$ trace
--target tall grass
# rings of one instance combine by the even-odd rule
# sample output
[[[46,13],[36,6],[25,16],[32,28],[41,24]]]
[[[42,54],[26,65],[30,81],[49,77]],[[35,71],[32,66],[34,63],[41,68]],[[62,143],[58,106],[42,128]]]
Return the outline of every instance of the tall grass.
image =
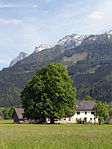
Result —
[[[5,121],[0,121],[0,149],[112,149],[112,125],[94,125],[76,124],[58,125],[49,125],[29,124],[15,124],[14,125],[12,121],[7,121],[3,120]]]

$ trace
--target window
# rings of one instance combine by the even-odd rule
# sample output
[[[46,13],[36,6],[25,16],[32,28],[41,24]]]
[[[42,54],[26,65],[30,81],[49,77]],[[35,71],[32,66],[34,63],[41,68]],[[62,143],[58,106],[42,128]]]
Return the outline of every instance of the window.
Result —
[[[80,112],[77,112],[77,115],[80,115]]]
[[[84,121],[85,122],[87,122],[87,118],[85,116]]]
[[[90,118],[90,121],[92,121],[92,118]]]
[[[78,119],[79,118],[76,118],[76,122]]]
[[[92,112],[90,113],[94,115],[94,112]]]
[[[71,118],[69,116],[69,121],[71,121]]]
[[[88,112],[85,112],[85,116],[87,113]]]

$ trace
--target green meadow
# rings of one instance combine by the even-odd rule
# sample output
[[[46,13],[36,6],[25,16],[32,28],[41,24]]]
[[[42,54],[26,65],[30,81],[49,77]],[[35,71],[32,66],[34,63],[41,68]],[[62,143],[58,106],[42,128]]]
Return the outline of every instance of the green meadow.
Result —
[[[104,124],[106,125],[82,124],[64,124],[59,125],[41,124],[43,125],[37,124],[13,124],[13,121],[4,120],[0,120],[0,149],[112,149],[112,125]]]

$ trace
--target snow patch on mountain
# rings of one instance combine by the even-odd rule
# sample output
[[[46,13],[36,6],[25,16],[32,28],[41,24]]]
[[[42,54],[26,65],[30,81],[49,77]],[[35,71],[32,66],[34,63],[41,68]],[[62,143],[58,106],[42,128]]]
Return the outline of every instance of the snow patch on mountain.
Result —
[[[104,34],[112,35],[112,30],[109,31]]]
[[[68,35],[63,38],[60,40],[59,40],[57,44],[61,46],[62,46],[62,47],[67,49],[68,48],[72,48],[78,46],[82,43],[84,39],[88,37],[90,35],[85,35],[71,34],[73,35]]]
[[[44,44],[40,45],[39,47],[35,47],[34,53],[36,53],[45,49],[48,49],[54,47],[52,45]]]

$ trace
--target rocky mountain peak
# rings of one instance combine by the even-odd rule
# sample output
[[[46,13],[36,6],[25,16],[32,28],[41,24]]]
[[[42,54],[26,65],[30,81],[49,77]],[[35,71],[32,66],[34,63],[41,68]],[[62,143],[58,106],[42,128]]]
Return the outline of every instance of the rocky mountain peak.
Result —
[[[57,44],[63,47],[64,48],[69,49],[67,48],[72,48],[80,45],[84,39],[88,37],[90,35],[83,35],[75,34],[71,34],[73,35],[68,35],[63,38],[59,40]]]
[[[28,56],[30,55],[24,52],[20,52],[19,55],[20,56],[18,56],[12,60],[9,66],[10,67],[11,67],[17,63],[19,61],[23,59]]]

